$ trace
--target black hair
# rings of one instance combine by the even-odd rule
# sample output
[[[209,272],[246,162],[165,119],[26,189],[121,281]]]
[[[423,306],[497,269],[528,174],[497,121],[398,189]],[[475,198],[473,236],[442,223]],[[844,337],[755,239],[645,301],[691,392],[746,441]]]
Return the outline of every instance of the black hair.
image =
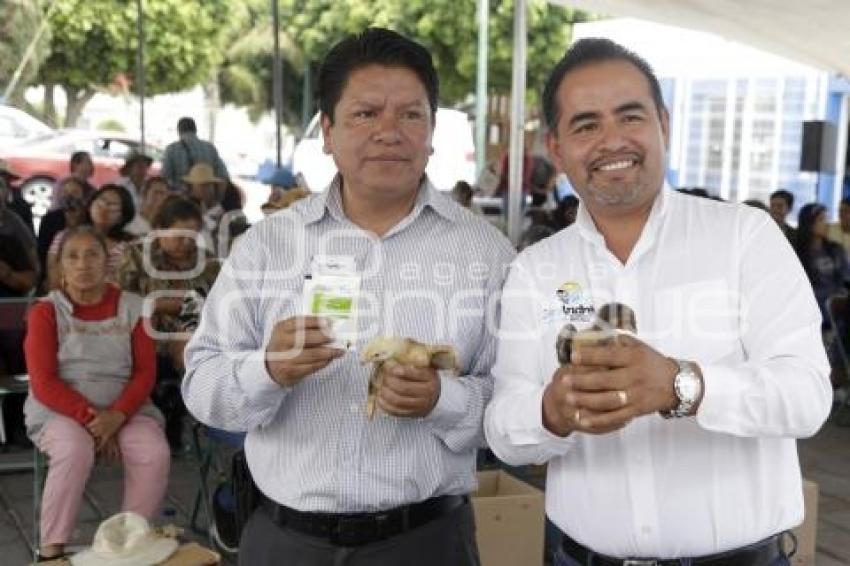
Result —
[[[173,194],[166,197],[161,203],[152,219],[151,224],[152,228],[157,229],[168,229],[177,222],[183,220],[195,220],[203,227],[203,217],[200,206],[193,200],[186,196],[179,194]]]
[[[197,133],[197,127],[195,122],[193,118],[189,117],[183,117],[178,120],[177,125],[177,130],[179,134],[186,133]]]
[[[153,184],[158,183],[164,184],[169,190],[172,190],[171,184],[169,182],[165,177],[159,175],[155,175],[147,178],[144,182],[140,192],[140,196],[144,196],[148,191]]]
[[[433,119],[436,114],[439,90],[439,80],[430,53],[421,45],[393,31],[382,28],[368,28],[359,34],[348,36],[332,47],[325,57],[319,69],[315,96],[320,112],[329,118],[330,122],[334,124],[334,110],[341,97],[351,73],[360,68],[374,64],[392,67],[402,67],[413,71],[422,83],[427,94]]]
[[[86,204],[86,218],[84,223],[91,225],[92,223],[90,210],[95,200],[106,191],[113,192],[119,195],[121,202],[121,218],[117,224],[110,228],[106,236],[113,239],[124,241],[132,239],[132,236],[123,229],[131,222],[135,215],[135,207],[132,197],[127,189],[123,186],[111,183],[108,183],[101,186],[98,190],[91,194]]]
[[[82,162],[86,159],[91,160],[91,156],[89,152],[85,151],[74,151],[71,156],[69,163],[69,167],[71,170]]]
[[[556,169],[547,159],[540,157],[534,157],[529,180],[532,187],[541,190],[546,189],[551,181],[556,175]]]
[[[557,100],[557,90],[568,73],[589,64],[613,61],[624,61],[633,65],[645,76],[649,84],[651,94],[659,116],[664,115],[664,104],[660,84],[650,65],[643,58],[619,44],[604,38],[586,38],[578,41],[568,49],[562,59],[558,62],[547,80],[542,97],[542,105],[545,123],[551,132],[556,133],[560,112]]]
[[[748,199],[741,202],[744,204],[751,207],[760,209],[764,211],[768,211],[768,207],[761,200],[757,199]]]
[[[817,203],[809,203],[801,207],[798,216],[798,226],[794,237],[793,246],[800,260],[807,275],[813,281],[813,274],[811,244],[814,239],[813,232],[814,225],[820,215],[826,213],[827,209],[824,205]],[[823,241],[824,251],[831,256],[837,252],[844,253],[843,249],[837,250],[840,245],[827,239]]]
[[[770,195],[769,199],[779,198],[783,199],[787,204],[789,210],[793,209],[794,199],[794,195],[790,192],[784,189],[780,189],[775,191]]]

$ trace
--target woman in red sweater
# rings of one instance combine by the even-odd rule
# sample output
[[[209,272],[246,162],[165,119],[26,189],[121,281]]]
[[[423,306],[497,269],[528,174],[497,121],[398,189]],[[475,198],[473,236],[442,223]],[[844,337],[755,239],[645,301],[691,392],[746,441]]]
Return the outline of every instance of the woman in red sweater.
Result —
[[[29,314],[25,351],[31,389],[25,407],[27,430],[33,441],[49,458],[49,468],[42,500],[40,556],[45,559],[61,556],[73,529],[85,486],[96,458],[122,460],[125,468],[124,510],[138,513],[148,518],[155,515],[164,496],[169,473],[170,455],[162,426],[162,416],[148,399],[155,380],[155,345],[143,326],[141,297],[106,283],[107,244],[91,227],[83,226],[67,232],[58,254],[62,277],[61,286],[32,308]]]

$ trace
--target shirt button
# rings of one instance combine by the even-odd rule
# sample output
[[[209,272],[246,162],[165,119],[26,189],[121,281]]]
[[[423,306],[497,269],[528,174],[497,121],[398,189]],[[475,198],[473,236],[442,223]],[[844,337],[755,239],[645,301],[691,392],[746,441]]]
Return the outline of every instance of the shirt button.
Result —
[[[647,535],[651,534],[652,530],[650,526],[645,525],[641,527],[641,532],[643,535]]]
[[[359,413],[360,407],[356,403],[352,403],[349,407],[349,410],[351,414],[355,415]]]

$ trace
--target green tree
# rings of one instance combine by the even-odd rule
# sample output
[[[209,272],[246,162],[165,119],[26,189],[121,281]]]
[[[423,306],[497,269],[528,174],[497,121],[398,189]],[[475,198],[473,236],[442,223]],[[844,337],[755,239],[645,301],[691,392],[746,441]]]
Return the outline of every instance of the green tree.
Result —
[[[101,89],[127,89],[135,91],[137,84],[137,15],[135,2],[108,0],[56,0],[57,5],[49,17],[51,32],[51,53],[40,70],[39,79],[45,87],[44,118],[58,124],[53,99],[55,87],[63,88],[68,101],[66,114],[61,123],[74,126],[87,102]],[[220,37],[229,19],[231,2],[224,0],[187,1],[183,0],[144,0],[146,94],[151,95],[182,90],[207,81],[220,59]]]
[[[441,81],[441,96],[443,104],[452,104],[462,101],[475,90],[477,50],[476,2],[472,0],[387,0],[377,3],[366,0],[280,0],[287,34],[300,46],[304,57],[313,61],[320,60],[330,47],[346,34],[355,33],[370,25],[390,28],[419,41],[431,50]],[[537,93],[548,72],[569,44],[572,22],[590,19],[586,13],[553,5],[546,0],[529,0],[527,68],[529,91]],[[490,5],[489,56],[489,89],[491,93],[506,94],[510,92],[514,7],[513,0],[491,0]]]
[[[36,39],[43,19],[42,12],[37,0],[0,0],[0,97],[4,93],[28,50],[32,41],[36,40],[31,54],[22,70],[15,87],[9,96],[10,102],[22,104],[22,91],[35,77],[39,67],[47,55],[49,38],[49,33],[45,33]]]
[[[250,116],[255,119],[273,107],[272,81],[273,69],[274,35],[268,0],[247,0],[235,9],[228,29],[224,34],[222,47],[223,59],[218,72],[218,80],[222,101],[248,107]],[[281,48],[284,91],[283,122],[294,128],[299,123],[302,103],[302,85],[306,62],[300,49],[282,29],[279,37]]]
[[[296,129],[300,121],[304,73],[308,66],[312,72],[331,46],[347,35],[358,32],[369,26],[386,26],[419,41],[431,50],[441,81],[441,103],[449,105],[461,102],[474,92],[477,68],[477,28],[475,0],[310,0],[279,0],[281,20],[281,44],[284,84],[284,122]],[[222,99],[227,102],[249,106],[254,117],[272,107],[272,68],[273,34],[268,0],[244,0],[238,17],[234,17],[223,48],[225,54],[219,75]],[[540,88],[547,74],[569,43],[572,22],[590,19],[585,13],[552,5],[545,0],[530,0],[527,67],[530,103],[537,105]],[[489,94],[508,94],[510,90],[513,39],[514,0],[490,0]]]

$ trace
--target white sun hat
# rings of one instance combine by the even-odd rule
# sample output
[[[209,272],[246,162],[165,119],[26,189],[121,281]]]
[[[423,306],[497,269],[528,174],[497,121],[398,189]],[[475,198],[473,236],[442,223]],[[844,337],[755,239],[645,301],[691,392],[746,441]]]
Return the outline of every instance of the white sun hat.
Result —
[[[164,561],[174,553],[179,544],[177,540],[156,535],[145,518],[132,512],[122,512],[107,519],[99,525],[91,548],[74,555],[70,559],[73,566],[152,566]]]

